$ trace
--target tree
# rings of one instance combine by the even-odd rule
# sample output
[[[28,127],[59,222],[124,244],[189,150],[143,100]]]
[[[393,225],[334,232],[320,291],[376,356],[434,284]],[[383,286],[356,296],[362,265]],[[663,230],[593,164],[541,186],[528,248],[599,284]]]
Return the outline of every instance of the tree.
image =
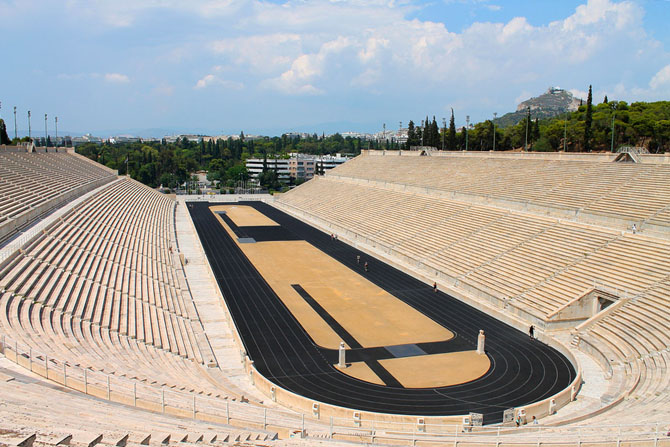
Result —
[[[4,120],[0,118],[0,145],[8,145],[12,142],[11,141],[8,136]]]
[[[406,145],[408,149],[413,146],[418,146],[419,144],[419,139],[416,131],[414,122],[410,119],[408,126],[408,136]]]
[[[454,114],[453,107],[451,110],[451,116],[449,125],[448,142],[448,149],[451,150],[456,150],[456,132]]]
[[[583,152],[591,152],[592,148],[591,148],[593,111],[592,108],[592,87],[590,84],[588,93],[586,110],[584,135],[583,144]]]
[[[606,94],[603,101],[604,104],[608,104],[608,98]]]
[[[441,142],[440,135],[439,126],[437,123],[435,116],[433,116],[433,119],[430,127],[430,131],[432,146],[435,147],[441,147]]]

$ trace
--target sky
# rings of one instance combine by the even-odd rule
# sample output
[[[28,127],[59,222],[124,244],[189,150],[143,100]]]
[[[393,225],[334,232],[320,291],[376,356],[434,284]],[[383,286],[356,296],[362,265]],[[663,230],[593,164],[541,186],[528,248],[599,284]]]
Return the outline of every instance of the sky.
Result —
[[[27,110],[32,112],[33,135],[44,134],[44,114],[51,135],[58,115],[59,135],[91,133],[104,137],[122,133],[161,136],[166,132],[276,135],[291,131],[327,133],[351,131],[372,132],[405,126],[410,119],[418,123],[427,115],[448,119],[453,108],[457,126],[464,125],[466,116],[474,123],[515,110],[518,103],[556,85],[584,98],[591,83],[596,103],[606,95],[610,100],[641,101],[670,100],[670,0],[170,0],[0,0],[2,50],[0,54],[0,117],[5,119],[11,137],[14,129],[13,109],[16,105],[19,134],[27,133]]]

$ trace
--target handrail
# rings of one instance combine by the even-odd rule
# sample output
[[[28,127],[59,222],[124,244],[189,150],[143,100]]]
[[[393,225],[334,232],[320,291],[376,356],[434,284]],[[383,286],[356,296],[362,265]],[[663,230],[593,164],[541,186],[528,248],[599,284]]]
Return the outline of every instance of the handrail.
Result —
[[[654,441],[669,429],[669,424],[654,423],[646,424],[595,425],[561,427],[537,425],[527,425],[519,428],[499,426],[473,427],[463,431],[461,425],[433,424],[427,423],[423,425],[370,420],[353,421],[348,419],[331,417],[327,422],[309,415],[282,409],[277,409],[221,398],[217,398],[152,386],[139,381],[69,364],[19,343],[6,335],[0,337],[0,352],[10,361],[62,386],[102,399],[156,412],[205,421],[216,424],[224,424],[247,428],[251,426],[257,427],[297,431],[304,437],[326,433],[331,440],[341,437],[359,436],[362,442],[382,444],[392,441],[403,441],[413,445],[422,441],[448,441],[463,446],[485,442],[497,445],[521,443],[528,444],[529,438],[563,443],[567,445],[580,444],[586,440],[621,442]]]

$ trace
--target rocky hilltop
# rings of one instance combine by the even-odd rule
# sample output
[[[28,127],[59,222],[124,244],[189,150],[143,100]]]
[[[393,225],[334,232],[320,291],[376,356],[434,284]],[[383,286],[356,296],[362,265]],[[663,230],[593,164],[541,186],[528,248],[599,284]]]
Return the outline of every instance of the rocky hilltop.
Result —
[[[504,127],[517,124],[526,116],[527,110],[530,106],[531,115],[532,119],[538,118],[543,119],[550,118],[564,113],[567,111],[575,111],[579,106],[581,99],[573,97],[572,93],[557,87],[549,87],[546,92],[539,96],[531,98],[520,103],[517,107],[516,112],[507,113],[496,120],[497,125]]]

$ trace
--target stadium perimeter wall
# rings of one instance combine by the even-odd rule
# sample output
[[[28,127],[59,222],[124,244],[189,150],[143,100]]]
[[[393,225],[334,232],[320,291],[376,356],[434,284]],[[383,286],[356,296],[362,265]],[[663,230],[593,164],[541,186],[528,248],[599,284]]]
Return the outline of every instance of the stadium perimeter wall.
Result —
[[[366,422],[374,421],[375,425],[386,423],[414,424],[418,426],[422,425],[421,420],[426,425],[463,425],[463,420],[468,414],[453,416],[442,416],[399,415],[369,412],[332,405],[309,399],[284,389],[270,381],[258,372],[252,360],[245,356],[245,368],[254,386],[273,401],[289,408],[314,417],[319,420],[327,420],[331,417],[341,420],[349,420],[354,427]],[[538,340],[552,346],[567,358],[572,364],[577,372],[576,377],[570,385],[559,393],[534,403],[515,408],[515,416],[523,410],[525,424],[534,416],[539,419],[555,413],[566,405],[575,400],[582,383],[582,371],[577,359],[568,348],[556,340],[543,334],[538,334]]]
[[[489,158],[522,159],[573,161],[602,162],[611,162],[615,160],[619,154],[607,152],[599,153],[544,152],[523,152],[501,151],[442,151],[437,150],[427,152],[428,156],[442,157],[478,158],[485,157]],[[422,156],[423,151],[411,150],[367,150],[361,150],[361,155],[380,156]],[[670,164],[670,153],[667,152],[662,154],[639,154],[638,156],[641,163],[650,164]]]

